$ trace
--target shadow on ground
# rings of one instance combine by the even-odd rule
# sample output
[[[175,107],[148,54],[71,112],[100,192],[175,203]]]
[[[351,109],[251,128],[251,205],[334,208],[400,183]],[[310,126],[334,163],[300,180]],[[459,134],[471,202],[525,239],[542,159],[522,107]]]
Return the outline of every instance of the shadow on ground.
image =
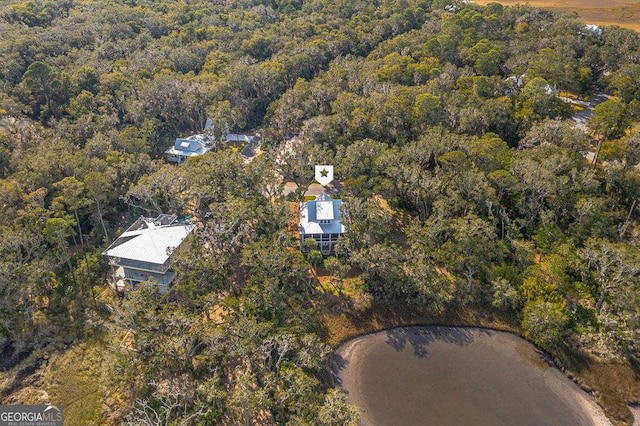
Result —
[[[434,342],[437,341],[459,345],[466,345],[473,342],[473,331],[477,332],[479,329],[460,328],[437,326],[421,327],[417,326],[415,327],[404,327],[391,329],[386,331],[387,339],[387,343],[397,351],[404,351],[409,344],[412,348],[416,357],[423,358],[428,355],[428,346]],[[481,330],[485,333],[490,334],[490,330]]]

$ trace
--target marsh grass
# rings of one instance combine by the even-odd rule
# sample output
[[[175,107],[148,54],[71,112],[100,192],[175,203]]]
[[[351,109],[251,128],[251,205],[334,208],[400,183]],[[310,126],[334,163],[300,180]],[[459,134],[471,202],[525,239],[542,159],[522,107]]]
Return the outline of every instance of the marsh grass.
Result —
[[[517,4],[526,4],[533,7],[547,9],[571,14],[576,13],[583,18],[585,22],[602,26],[610,26],[615,25],[637,31],[640,31],[640,2],[637,0],[631,0],[624,2],[613,0],[544,0],[523,1],[517,0],[501,0],[497,2],[506,6],[513,6]],[[475,4],[484,5],[495,2],[492,0],[475,0]]]
[[[101,381],[102,373],[102,361],[100,344],[90,342],[80,344],[62,353],[53,355],[50,359],[43,376],[43,386],[49,395],[51,403],[62,406],[64,410],[64,425],[77,426],[101,425],[103,417],[103,398]]]
[[[640,400],[640,380],[630,364],[622,360],[599,360],[592,357],[575,347],[565,345],[555,354],[557,363],[564,369],[565,373],[584,389],[592,393],[603,408],[610,419],[614,420],[618,424],[632,424],[633,418],[629,409],[629,404],[636,403]]]

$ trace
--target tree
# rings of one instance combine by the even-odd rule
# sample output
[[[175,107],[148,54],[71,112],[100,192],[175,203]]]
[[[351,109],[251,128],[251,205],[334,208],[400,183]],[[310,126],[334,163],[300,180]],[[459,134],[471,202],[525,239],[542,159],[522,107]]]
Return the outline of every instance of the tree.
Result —
[[[315,239],[311,238],[305,238],[303,245],[303,249],[306,254],[307,261],[309,262],[315,275],[317,267],[322,264],[323,258],[324,260],[322,253],[318,249],[318,243]]]
[[[36,110],[33,112],[45,123],[49,116],[58,114],[58,104],[64,102],[65,91],[63,82],[51,67],[47,64],[40,61],[35,61],[28,67],[23,76],[23,82],[34,98],[36,102]]]
[[[473,46],[468,49],[463,50],[462,55],[467,58],[472,63],[474,68],[478,74],[486,76],[497,74],[499,66],[505,54],[502,46],[487,39],[480,40]]]
[[[640,252],[636,249],[621,243],[615,244],[603,239],[589,239],[580,254],[586,262],[589,270],[593,273],[597,286],[596,309],[601,315],[607,304],[617,305],[626,292],[625,288],[636,288],[640,282]]]
[[[434,248],[434,257],[442,268],[449,268],[451,272],[457,275],[463,283],[463,291],[467,298],[471,298],[471,293],[475,283],[486,282],[489,269],[494,262],[501,260],[503,247],[497,241],[495,230],[491,224],[481,218],[470,215],[466,217],[454,218],[446,224],[442,220],[434,221],[426,225],[435,228],[429,231],[434,237],[430,243]]]
[[[307,254],[307,259],[312,267],[314,271],[314,275],[315,274],[316,268],[322,264],[323,260],[324,259],[322,254],[319,250],[315,249],[314,250],[310,250]]]
[[[10,163],[11,154],[10,143],[8,136],[4,130],[0,130],[0,178],[6,177],[7,173],[7,169]]]
[[[101,369],[117,397],[104,400],[110,409],[104,422],[220,424],[255,423],[342,425],[356,422],[356,413],[326,380],[330,349],[322,340],[325,309],[348,314],[361,290],[392,303],[441,312],[457,303],[472,304],[523,320],[522,331],[543,345],[554,346],[563,336],[597,334],[619,353],[633,353],[640,345],[640,294],[634,269],[640,237],[638,218],[640,143],[634,135],[616,142],[637,115],[640,36],[612,26],[596,36],[578,19],[524,7],[453,5],[456,10],[442,11],[448,0],[355,1],[351,0],[120,1],[18,0],[2,3],[0,75],[0,353],[15,352],[0,364],[21,363],[7,374],[19,386],[32,361],[55,373],[56,363],[45,365],[51,351],[63,351],[95,330],[110,370]],[[176,280],[164,296],[153,283],[142,283],[120,299],[109,299],[110,314],[103,303],[89,304],[89,286],[101,284],[106,266],[100,250],[113,228],[141,212],[191,214],[197,227],[172,258]],[[288,226],[291,214],[282,194],[283,184],[294,181],[300,188],[287,199],[299,202],[313,177],[313,164],[335,164],[336,189],[348,208],[350,226],[324,264],[337,288],[348,272],[364,287],[339,295],[340,305],[327,304],[309,282],[309,262],[315,267],[324,259],[314,242],[304,255]],[[599,168],[585,167],[590,137],[563,118],[573,115],[570,105],[557,98],[555,88],[587,91],[597,82],[606,86],[626,110],[618,121],[614,110],[602,112],[603,119],[622,122],[618,130],[596,125],[591,132],[616,150],[616,157]],[[202,132],[208,117],[215,125],[204,133],[220,142],[226,131],[253,128],[265,135],[265,154],[245,163],[234,149],[216,149],[179,167],[162,166],[161,154],[175,138]],[[68,419],[73,424],[88,424],[87,419]]]
[[[532,122],[546,118],[567,118],[571,116],[572,112],[570,105],[559,99],[556,95],[556,89],[549,84],[546,80],[540,77],[536,77],[527,82],[520,95],[521,106],[516,115],[519,120],[528,127]]]
[[[403,271],[407,278],[396,283],[396,288],[403,293],[407,303],[416,303],[423,306],[428,306],[438,311],[442,310],[456,295],[456,284],[449,271],[444,272],[436,258],[437,250],[433,241],[434,237],[426,226],[421,226],[416,222],[412,223],[407,231],[407,241],[410,245],[409,255],[403,257]]]
[[[423,131],[428,126],[436,126],[444,124],[446,117],[445,112],[441,104],[440,98],[429,93],[423,93],[416,96],[413,108],[413,118],[415,125],[419,132]]]
[[[492,132],[496,134],[511,146],[516,145],[518,138],[518,125],[514,113],[514,105],[513,100],[506,96],[488,99],[483,103],[482,108],[486,117],[487,132]]]
[[[86,207],[91,204],[91,200],[85,197],[86,189],[84,182],[80,181],[73,176],[69,176],[60,181],[55,183],[54,187],[61,193],[52,200],[52,207],[60,209],[66,206],[67,207],[73,210],[81,246],[84,245],[84,240],[82,228],[78,212],[79,209]]]
[[[179,206],[182,205],[182,198],[179,194],[184,190],[185,180],[181,175],[181,170],[176,173],[175,167],[167,164],[152,174],[144,176],[134,185],[129,189],[123,198],[129,204],[134,207],[142,208],[150,214],[159,214],[179,211]]]
[[[317,412],[319,407],[323,401],[322,396],[318,391],[319,383],[317,379],[305,372],[304,368],[291,366],[285,363],[279,372],[280,382],[276,392],[276,398],[281,412],[285,412],[292,413],[288,420],[292,423],[297,423],[302,424],[306,421],[314,421],[317,417]],[[281,420],[276,417],[276,421]]]
[[[493,134],[487,134],[480,138],[474,139],[468,144],[468,152],[474,164],[477,167],[483,170],[486,175],[492,172],[500,169],[507,170],[512,162],[512,155],[505,141]]]
[[[640,132],[636,131],[632,131],[628,138],[625,138],[624,142],[626,150],[625,151],[625,165],[628,167],[633,167],[640,164]]]
[[[331,274],[332,278],[331,282],[335,289],[341,294],[343,289],[343,281],[346,277],[349,271],[349,266],[338,258],[339,257],[331,256],[324,260],[324,265],[327,271]]]
[[[491,302],[494,307],[505,310],[515,310],[519,307],[520,301],[520,296],[515,286],[507,279],[502,277],[499,277],[491,281],[491,285],[493,290],[493,298]]]
[[[75,234],[73,227],[72,220],[68,220],[71,218],[51,218],[46,221],[43,231],[44,238],[49,244],[53,246],[53,252],[62,262],[66,262],[70,273],[73,273],[73,269],[70,262],[71,256],[68,250],[67,238]]]
[[[554,349],[561,342],[565,329],[569,322],[569,317],[567,313],[566,308],[562,303],[556,303],[536,300],[526,304],[523,311],[522,325],[526,336],[532,339],[535,343],[548,350]]]
[[[50,282],[52,266],[43,261],[46,250],[46,244],[41,230],[25,225],[19,227],[13,226],[4,226],[0,231],[0,296],[0,341],[3,347],[10,343],[14,348],[14,354],[31,351],[34,346],[46,346],[46,341],[36,342],[36,334],[37,326],[34,321],[37,316],[42,314],[39,299],[46,296],[48,292],[48,285],[41,285]]]
[[[626,104],[616,99],[610,99],[597,105],[593,110],[589,123],[589,128],[603,139],[610,140],[622,136],[631,123]]]
[[[568,154],[566,150],[550,145],[542,145],[530,150],[519,151],[515,157],[510,169],[512,175],[519,179],[518,191],[520,195],[520,218],[525,221],[525,226],[529,226],[542,217],[543,210],[550,210],[552,214],[551,219],[556,221],[560,219],[560,215],[572,200],[567,196],[572,188],[578,188],[589,183],[589,175],[582,175],[573,171],[581,164],[575,162]]]
[[[346,403],[346,399],[343,393],[336,389],[330,389],[326,394],[324,403],[319,412],[318,419],[321,425],[325,426],[339,426],[337,425],[353,426],[357,425],[359,420],[359,415],[356,409]]]
[[[357,194],[360,198],[364,198],[373,191],[378,192],[382,190],[384,185],[384,180],[381,176],[382,172],[378,167],[379,159],[385,150],[388,149],[387,145],[370,139],[364,139],[353,143],[336,153],[336,162],[335,175],[340,176],[344,186],[343,190],[348,194]]]
[[[109,199],[109,195],[112,190],[112,186],[110,182],[104,174],[96,171],[93,171],[86,174],[83,181],[91,198],[93,199],[96,207],[96,215],[102,228],[104,238],[108,239],[109,235],[104,220],[104,207]]]
[[[640,101],[640,91],[635,83],[640,77],[640,64],[634,63],[625,63],[616,71],[612,72],[609,78],[609,87],[615,96],[620,97],[623,102],[629,103],[635,99]]]
[[[404,300],[402,288],[398,287],[398,283],[402,283],[406,280],[402,266],[402,260],[398,255],[400,249],[395,244],[389,243],[376,243],[356,249],[350,249],[349,256],[349,262],[363,271],[362,277],[364,281],[373,295],[385,300]]]
[[[142,425],[147,426],[154,426],[177,425],[184,426],[192,424],[195,421],[200,421],[212,411],[212,407],[202,401],[194,407],[192,403],[193,396],[187,386],[184,383],[186,378],[181,378],[172,380],[167,384],[153,384],[155,389],[151,396],[147,398],[138,399],[132,411],[126,415],[125,419],[127,425],[134,426]]]
[[[274,159],[277,170],[284,180],[296,183],[298,191],[297,195],[300,199],[302,195],[313,181],[313,164],[328,164],[325,161],[333,157],[320,146],[313,144],[301,139],[292,139],[291,148],[278,156],[277,160]]]
[[[220,146],[228,133],[232,133],[236,128],[242,126],[241,117],[237,109],[232,107],[229,101],[225,100],[225,101],[216,102],[212,105],[208,107],[208,114],[213,126],[213,135],[217,143],[213,146]]]
[[[575,53],[568,49],[563,47],[555,49],[545,47],[537,52],[535,57],[527,71],[528,75],[544,79],[551,84],[560,86],[566,88],[573,82],[577,71],[577,63],[575,59]]]
[[[545,144],[550,144],[569,149],[577,161],[582,159],[588,152],[589,142],[587,134],[569,122],[557,119],[547,119],[533,125],[532,127],[520,141],[518,145],[519,148],[528,149]]]
[[[497,194],[498,202],[500,202],[506,193],[510,190],[514,188],[518,182],[517,178],[512,175],[511,173],[506,170],[495,170],[488,174],[487,177],[488,182],[497,190]]]
[[[274,281],[281,296],[300,294],[302,289],[301,284],[307,280],[306,269],[302,255],[298,250],[293,250],[280,244],[275,246],[267,240],[262,239],[245,246],[242,253],[242,264],[248,268],[249,281],[257,286],[270,279]],[[305,241],[305,247],[313,246]],[[317,251],[316,245],[310,252]],[[322,262],[322,254],[318,261]],[[312,238],[310,243],[316,243]]]
[[[627,105],[620,101],[615,99],[610,99],[599,104],[593,108],[592,115],[588,123],[589,127],[597,136],[597,145],[596,152],[593,159],[593,166],[597,165],[601,149],[604,142],[615,138],[621,137],[631,124],[631,119]]]

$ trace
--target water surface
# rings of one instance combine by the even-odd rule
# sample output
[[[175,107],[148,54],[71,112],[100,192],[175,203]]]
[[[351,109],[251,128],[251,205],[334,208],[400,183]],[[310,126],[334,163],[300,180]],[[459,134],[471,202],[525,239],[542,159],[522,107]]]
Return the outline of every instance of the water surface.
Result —
[[[337,383],[347,392],[349,402],[359,407],[362,415],[362,425],[537,425],[571,426],[597,424],[585,406],[593,405],[588,396],[558,370],[547,363],[534,346],[517,336],[507,333],[474,328],[430,327],[405,327],[372,334],[351,340],[339,348],[334,359],[334,370]]]

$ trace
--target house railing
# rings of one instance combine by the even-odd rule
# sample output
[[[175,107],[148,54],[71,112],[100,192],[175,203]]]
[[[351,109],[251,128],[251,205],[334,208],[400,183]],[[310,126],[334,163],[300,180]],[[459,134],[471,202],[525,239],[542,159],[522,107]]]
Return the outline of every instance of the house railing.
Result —
[[[151,272],[165,273],[170,266],[170,261],[168,260],[163,264],[157,264],[146,262],[128,259],[116,258],[110,258],[110,264],[116,266],[120,266],[128,268]]]

